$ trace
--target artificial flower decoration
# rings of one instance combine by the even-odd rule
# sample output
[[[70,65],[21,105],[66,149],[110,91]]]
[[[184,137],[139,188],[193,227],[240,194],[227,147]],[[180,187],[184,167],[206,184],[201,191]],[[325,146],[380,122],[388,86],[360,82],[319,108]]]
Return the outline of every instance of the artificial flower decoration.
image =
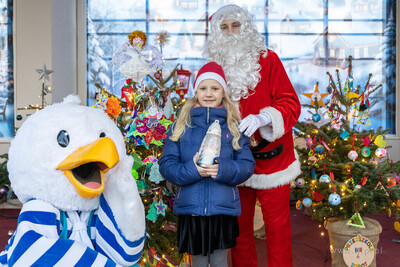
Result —
[[[112,96],[108,99],[106,106],[107,104],[107,108],[106,111],[109,115],[113,117],[117,117],[121,112],[121,108],[119,100],[116,97]]]

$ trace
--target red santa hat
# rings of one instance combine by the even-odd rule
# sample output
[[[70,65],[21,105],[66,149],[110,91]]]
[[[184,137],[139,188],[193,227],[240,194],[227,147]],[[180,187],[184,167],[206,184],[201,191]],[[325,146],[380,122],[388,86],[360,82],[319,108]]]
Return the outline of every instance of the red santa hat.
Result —
[[[204,80],[211,79],[215,80],[220,83],[224,90],[226,91],[227,85],[227,84],[224,72],[221,66],[215,62],[210,62],[206,64],[198,71],[194,84],[194,91],[196,92],[197,89],[200,83]]]

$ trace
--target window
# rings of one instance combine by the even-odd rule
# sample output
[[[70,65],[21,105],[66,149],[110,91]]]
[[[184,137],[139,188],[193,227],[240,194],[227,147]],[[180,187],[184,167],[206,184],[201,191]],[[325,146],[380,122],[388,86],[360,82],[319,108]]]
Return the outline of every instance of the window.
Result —
[[[332,48],[328,51],[330,51],[329,57],[331,58],[335,58],[336,54],[335,51],[336,50]]]
[[[354,47],[354,57],[355,59],[359,59],[360,57],[360,48],[356,47],[355,49]]]
[[[208,0],[87,0],[88,78],[88,97],[93,99],[94,83],[98,82],[118,95],[125,80],[110,62],[113,54],[120,45],[127,41],[127,35],[134,30],[144,31],[153,45],[156,34],[165,29],[170,35],[170,43],[162,48],[165,61],[164,71],[166,75],[179,63],[192,72],[192,83],[197,70],[205,63],[202,52],[207,39],[209,15],[213,14],[218,8],[226,4],[236,4],[248,10],[255,16],[257,29],[265,36],[268,47],[272,48],[281,58],[301,102],[309,104],[309,99],[301,94],[312,92],[315,83],[319,82],[320,91],[324,93],[328,84],[327,70],[333,74],[338,66],[342,77],[346,75],[346,57],[353,55],[353,74],[355,85],[364,85],[371,71],[373,75],[371,83],[376,86],[381,83],[383,87],[370,98],[371,110],[370,119],[373,127],[391,128],[391,133],[395,133],[396,83],[396,0],[383,1],[367,0],[362,1],[352,0],[306,0],[292,1],[286,0],[278,1],[236,0],[230,1]],[[307,108],[303,108],[301,120],[308,118]]]
[[[321,46],[320,48],[319,46],[319,56],[320,58],[324,58],[325,56],[325,48]]]
[[[362,55],[366,58],[370,57],[369,56],[368,51],[368,47],[364,47],[364,53],[363,51],[364,55]]]
[[[340,59],[344,59],[346,57],[345,53],[345,49],[344,48],[340,48],[339,51],[339,57]]]
[[[13,54],[12,31],[12,16],[13,0],[0,0],[0,138],[10,138],[14,136],[14,99],[13,76]]]

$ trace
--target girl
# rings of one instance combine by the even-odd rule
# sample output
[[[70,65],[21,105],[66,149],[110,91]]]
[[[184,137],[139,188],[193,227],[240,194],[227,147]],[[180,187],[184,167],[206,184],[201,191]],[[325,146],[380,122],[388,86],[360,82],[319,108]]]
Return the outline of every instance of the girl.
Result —
[[[237,217],[241,213],[239,196],[236,186],[249,178],[253,173],[255,163],[249,148],[250,143],[247,137],[241,136],[237,127],[240,117],[238,110],[230,100],[226,93],[227,86],[224,73],[221,66],[214,62],[209,62],[199,70],[195,82],[195,96],[186,102],[173,128],[168,134],[163,153],[159,162],[161,172],[165,179],[178,186],[173,210],[175,215],[178,215],[178,223],[177,240],[180,254],[186,252],[192,254],[192,263],[194,267],[203,266],[227,266],[227,249],[235,246],[238,233],[238,222]],[[221,147],[220,156],[215,159],[215,164],[201,167],[196,164],[199,148],[208,128],[215,120],[219,120],[221,128]]]

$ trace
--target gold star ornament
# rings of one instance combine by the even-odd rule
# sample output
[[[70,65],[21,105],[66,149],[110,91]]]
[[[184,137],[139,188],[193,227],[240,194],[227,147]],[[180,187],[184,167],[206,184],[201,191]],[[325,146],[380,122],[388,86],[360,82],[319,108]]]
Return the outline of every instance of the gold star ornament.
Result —
[[[326,108],[325,104],[323,103],[322,99],[328,95],[328,93],[321,94],[319,91],[318,86],[318,82],[317,82],[314,87],[314,92],[312,93],[304,93],[302,94],[311,99],[311,104],[309,105],[313,106],[315,105],[315,101],[316,102],[321,106]]]

